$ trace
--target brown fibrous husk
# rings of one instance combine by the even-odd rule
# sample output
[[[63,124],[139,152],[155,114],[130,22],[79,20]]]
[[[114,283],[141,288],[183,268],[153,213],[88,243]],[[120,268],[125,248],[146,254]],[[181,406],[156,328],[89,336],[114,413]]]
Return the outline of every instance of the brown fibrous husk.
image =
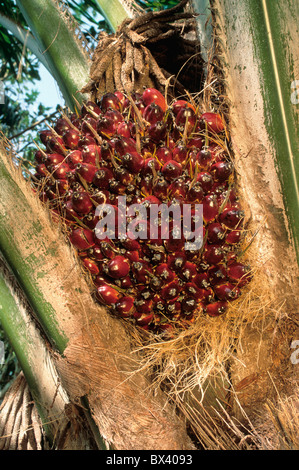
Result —
[[[200,49],[199,42],[194,33],[194,14],[189,11],[180,11],[186,4],[188,0],[184,0],[171,9],[143,14],[134,19],[125,19],[114,35],[101,32],[98,38],[98,44],[93,54],[90,72],[90,82],[82,89],[82,93],[89,93],[92,99],[100,98],[105,92],[121,91],[126,93],[141,92],[146,88],[152,87],[164,92],[166,84],[171,84],[173,95],[184,93],[186,88],[192,91],[200,88],[202,77],[202,71],[203,61],[200,57]],[[179,71],[181,76],[175,78]],[[194,57],[190,60],[191,53]]]

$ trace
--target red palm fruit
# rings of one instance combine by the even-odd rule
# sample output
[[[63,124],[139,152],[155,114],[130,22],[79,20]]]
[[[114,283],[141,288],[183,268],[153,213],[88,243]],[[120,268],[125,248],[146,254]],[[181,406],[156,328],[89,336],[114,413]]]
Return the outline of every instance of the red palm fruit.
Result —
[[[105,115],[103,115],[99,120],[97,123],[97,132],[103,136],[106,137],[111,137],[116,133],[117,125],[114,121],[113,118]]]
[[[181,302],[182,311],[183,313],[188,315],[189,314],[198,308],[199,304],[197,300],[193,297],[185,297]]]
[[[177,301],[169,302],[168,303],[167,302],[165,311],[166,315],[171,315],[171,316],[180,314],[182,309],[181,304],[182,303],[176,300]]]
[[[100,154],[100,147],[96,145],[92,144],[87,146],[83,147],[82,152],[82,158],[84,163],[95,165],[99,163],[101,159]]]
[[[148,122],[151,124],[154,124],[158,122],[158,121],[162,121],[164,116],[164,112],[161,108],[160,105],[159,107],[155,102],[151,103],[147,106],[146,107],[143,112],[143,118]]]
[[[148,135],[150,138],[154,143],[158,143],[164,140],[166,136],[167,132],[167,127],[165,123],[163,122],[159,121],[155,123],[150,125],[148,129]]]
[[[131,130],[132,126],[128,123],[124,121],[123,121],[119,123],[116,130],[117,135],[127,138],[131,138],[132,137]]]
[[[56,122],[55,126],[54,127],[55,132],[60,135],[63,135],[64,132],[70,129],[71,129],[71,127],[69,123],[66,119],[62,118],[59,118]]]
[[[126,190],[126,186],[116,179],[112,179],[114,180],[110,180],[109,185],[109,190],[113,193],[120,195],[122,195],[124,194]]]
[[[188,106],[184,107],[186,108],[181,108],[176,116],[176,121],[175,119],[176,124],[181,131],[184,132],[186,128],[187,135],[188,135],[192,132],[195,127],[195,126],[197,119],[195,112]]]
[[[215,296],[214,292],[211,287],[203,290],[204,295],[204,299],[203,299],[202,303],[206,305],[207,304],[213,302],[215,300]]]
[[[186,255],[184,252],[176,252],[168,255],[167,260],[167,264],[170,269],[177,273],[178,272],[182,270],[187,260]]]
[[[227,309],[228,305],[228,303],[224,301],[217,301],[219,302],[214,302],[207,305],[206,304],[205,311],[208,315],[212,317],[216,317],[221,315],[225,313]]]
[[[157,177],[153,182],[152,190],[153,194],[154,195],[158,198],[162,200],[167,196],[168,188],[169,184],[168,183],[164,177]]]
[[[172,156],[172,152],[168,147],[162,146],[163,147],[159,147],[156,151],[156,156],[160,163],[163,164],[173,159]]]
[[[136,310],[134,304],[134,298],[131,296],[123,296],[119,301],[115,303],[114,307],[114,311],[123,318],[127,318],[132,317]]]
[[[93,208],[93,204],[88,193],[85,191],[77,191],[73,193],[72,198],[72,202],[74,210],[81,214],[88,214]]]
[[[82,262],[84,266],[92,275],[96,275],[99,274],[100,271],[98,266],[97,263],[93,260],[89,258],[84,258],[83,257]]]
[[[91,135],[93,136],[94,131],[98,130],[97,129],[97,123],[98,121],[96,119],[89,115],[86,115],[84,118],[83,122],[82,120],[81,130],[82,134],[87,135]]]
[[[82,105],[81,110],[81,116],[83,117],[87,115],[87,114],[91,114],[94,118],[95,117],[94,114],[99,115],[101,114],[101,110],[97,104],[92,101],[88,101]]]
[[[81,228],[77,228],[73,229],[69,237],[72,244],[79,250],[86,250],[91,247],[95,245],[94,234],[92,230],[86,229],[79,227]]]
[[[218,244],[222,244],[225,240],[226,234],[227,232],[219,222],[215,222],[210,224],[207,226],[207,239],[209,243]]]
[[[67,156],[66,161],[71,169],[75,169],[76,165],[82,162],[83,161],[82,156],[82,152],[79,150],[72,150]]]
[[[201,184],[202,187],[205,193],[209,192],[212,188],[214,183],[212,175],[208,172],[200,172],[197,176],[196,181]]]
[[[199,288],[204,289],[208,289],[210,286],[210,284],[207,271],[202,273],[197,273],[195,277],[194,276],[193,281]]]
[[[104,284],[97,287],[96,296],[99,301],[104,305],[106,305],[110,306],[114,304],[120,300],[122,296],[122,294],[110,285],[108,284]]]
[[[121,107],[123,107],[126,97],[125,96],[122,92],[118,91],[115,91],[114,94],[119,100],[120,104],[121,102]]]
[[[165,112],[167,108],[167,104],[165,99],[161,92],[153,88],[148,88],[143,92],[142,97],[142,99],[146,107],[152,103],[154,103],[157,105]]]
[[[225,252],[222,247],[218,245],[214,245],[210,244],[211,245],[206,245],[206,246],[203,252],[203,260],[207,262],[208,264],[213,265],[221,263],[224,260]]]
[[[77,148],[80,139],[80,135],[79,132],[73,129],[67,129],[63,134],[63,141],[66,148],[73,150]]]
[[[200,203],[203,199],[204,195],[204,191],[200,183],[198,181],[191,186],[186,195],[186,202],[191,203]]]
[[[213,162],[213,157],[212,153],[208,147],[204,146],[197,154],[196,156],[196,160],[199,164],[201,168],[205,170],[209,170],[210,167]]]
[[[139,260],[138,262],[133,262],[132,265],[132,270],[133,274],[136,279],[136,282],[145,284],[150,281],[149,280],[150,276],[152,273],[152,269],[148,262],[147,262],[143,260]]]
[[[188,282],[193,282],[193,280],[195,277],[197,273],[197,268],[195,264],[189,261],[186,261],[183,267],[178,273],[178,275],[183,281]]]
[[[85,134],[80,137],[78,144],[78,149],[81,150],[86,146],[91,145],[96,145],[96,141],[94,137],[93,136],[89,134]]]
[[[113,178],[113,172],[108,169],[104,167],[100,167],[96,172],[92,181],[95,186],[100,189],[108,189],[109,187],[109,183]]]
[[[138,99],[136,100],[134,100],[134,104],[141,114],[141,116],[146,106],[142,100]],[[137,118],[137,114],[134,107],[130,105],[131,106],[130,113],[131,115],[134,120]],[[134,135],[136,132],[136,128],[135,123],[132,129],[132,134]]]
[[[186,160],[188,155],[188,148],[184,144],[179,142],[178,145],[173,148],[172,151],[173,160],[183,164]]]
[[[141,200],[141,203],[145,208],[150,209],[151,205],[153,204],[160,205],[162,201],[155,196],[151,195],[146,197]]]
[[[73,207],[73,204],[71,200],[72,199],[68,200],[64,203],[62,205],[62,214],[63,218],[68,220],[69,221],[74,222],[76,218],[80,219],[81,217],[75,210]]]
[[[173,199],[177,200],[178,201],[187,202],[187,194],[189,185],[183,177],[181,178],[179,177],[173,181],[169,187],[169,196]]]
[[[136,144],[135,140],[131,138],[120,137],[116,137],[110,141],[111,146],[113,147],[119,156],[123,156],[127,153],[136,152]]]
[[[119,111],[121,107],[121,104],[119,98],[113,93],[109,92],[109,93],[104,94],[101,99],[99,105],[102,111],[105,113],[109,108],[114,109]]]
[[[137,174],[140,172],[143,167],[144,163],[144,161],[140,154],[136,152],[130,152],[132,153],[127,153],[121,157],[122,164],[130,173]]]
[[[85,163],[81,163],[77,165],[76,166],[75,170],[78,175],[79,175],[88,183],[92,183],[93,181],[94,176],[98,169],[97,167],[91,164]]]
[[[53,137],[53,133],[50,129],[48,130],[42,130],[39,134],[41,142],[46,146],[47,142]]]
[[[228,283],[224,284],[214,285],[214,291],[219,300],[233,300],[239,297],[240,293],[240,289],[238,287],[231,283]]]
[[[209,282],[212,286],[213,286],[217,284],[223,284],[227,279],[227,275],[226,270],[224,265],[216,265],[218,266],[213,266],[208,270],[207,274]]]
[[[152,322],[154,318],[154,314],[152,313],[147,313],[149,314],[143,313],[145,314],[137,313],[134,316],[137,325],[143,328],[145,328]]]
[[[96,288],[97,287],[98,287],[109,284],[110,280],[103,274],[101,272],[101,274],[93,276],[93,282]]]
[[[231,282],[236,283],[240,287],[242,287],[248,283],[251,279],[250,271],[251,271],[249,266],[239,262],[233,262],[228,265],[227,270],[227,275]]]
[[[102,253],[105,258],[112,259],[116,257],[117,251],[115,247],[115,245],[113,241],[108,239],[102,240],[98,239],[96,236],[96,230],[95,232],[95,242],[100,248]]]
[[[134,180],[134,176],[128,172],[128,170],[120,166],[118,166],[114,168],[113,173],[116,180],[117,180],[123,185],[127,186],[131,184]]]
[[[128,276],[127,276],[123,278],[117,279],[114,281],[117,286],[123,289],[131,289],[129,288],[133,287],[133,283],[131,278],[129,274]]]
[[[106,190],[95,190],[95,191],[91,193],[91,199],[97,204],[110,204],[111,202],[110,197],[110,193]]]
[[[237,230],[231,230],[231,231],[227,233],[226,237],[225,242],[227,245],[231,245],[238,244],[241,240],[241,231]]]
[[[184,285],[183,290],[184,294],[185,293],[187,297],[191,297],[199,301],[203,300],[205,296],[205,292],[204,289],[200,288],[193,282],[188,282]]]
[[[117,279],[125,277],[129,274],[130,269],[130,265],[129,260],[125,258],[126,257],[120,255],[116,255],[113,259],[108,262],[107,267],[107,272],[112,278]]]
[[[231,162],[224,161],[220,161],[215,163],[210,167],[210,170],[209,170],[213,177],[214,181],[221,182],[223,182],[227,180],[232,173],[233,169],[233,166]]]
[[[145,176],[152,176],[158,171],[160,167],[159,163],[156,158],[151,157],[144,160],[144,164],[142,170],[142,175]]]
[[[39,150],[35,152],[35,161],[40,164],[43,163],[44,163],[46,156],[45,158],[45,153],[40,150]]]
[[[67,181],[62,179],[63,180],[56,180],[55,183],[55,189],[59,196],[62,196],[66,194],[69,190],[69,185]]]
[[[91,211],[84,216],[82,220],[83,222],[88,228],[93,229],[95,228],[99,220],[99,217],[95,215],[95,211]]]
[[[146,176],[142,178],[140,182],[140,189],[143,194],[146,194],[151,195],[152,193],[153,179],[154,178],[150,176]]]
[[[134,239],[127,238],[125,239],[120,240],[122,245],[124,248],[125,249],[131,251],[136,251],[136,250],[140,252],[141,248],[141,246],[138,240]]]
[[[216,196],[213,194],[209,194],[204,197],[202,202],[203,206],[203,216],[204,222],[208,223],[214,221],[217,216],[218,216],[219,210],[219,204],[218,204]]]
[[[244,212],[237,207],[226,207],[219,216],[219,221],[225,225],[227,227],[231,229],[235,229],[241,225],[244,218]]]
[[[171,106],[172,110],[175,115],[177,115],[181,109],[185,109],[187,107],[191,108],[194,113],[196,111],[194,106],[190,103],[184,100],[176,100]]]
[[[201,115],[199,119],[200,129],[205,130],[207,125],[207,127],[208,131],[216,133],[221,133],[224,129],[224,125],[222,119],[219,114],[215,113],[206,112]]]
[[[126,259],[127,257],[130,262],[136,262],[140,260],[140,255],[138,250],[131,251],[127,250],[125,253]]]
[[[136,309],[137,312],[140,313],[147,314],[152,312],[153,308],[153,300],[151,299],[145,299],[139,298],[134,301],[134,305]]]
[[[48,152],[59,153],[65,156],[66,150],[63,139],[61,137],[57,136],[53,135],[55,136],[50,137],[46,144],[46,147]]]
[[[163,264],[158,265],[155,270],[155,275],[162,279],[163,283],[166,284],[167,284],[173,281],[175,277],[175,274],[166,263],[161,263]]]
[[[161,170],[162,173],[165,179],[171,182],[172,181],[180,176],[182,172],[182,165],[174,160],[170,160],[164,164]]]
[[[52,154],[47,154],[47,157],[44,158],[44,162],[47,168],[50,168],[50,166],[55,165],[57,165],[61,163],[65,160],[64,156],[58,153],[50,153]]]
[[[203,138],[198,136],[193,136],[195,137],[192,137],[188,140],[187,145],[188,148],[193,148],[198,151],[201,150],[204,144],[204,142]]]
[[[169,238],[165,240],[164,241],[164,245],[167,252],[176,252],[182,250],[184,246],[185,241],[183,236],[182,236],[179,238],[175,238],[175,232],[177,232],[173,229],[172,228],[169,232]]]
[[[163,287],[160,294],[162,298],[163,299],[167,301],[171,300],[175,300],[179,295],[181,290],[181,288],[178,282],[177,281],[173,281]]]
[[[64,179],[65,181],[68,177],[68,173],[71,170],[69,166],[66,162],[62,162],[56,165],[51,165],[49,168],[50,171],[54,178],[58,180]]]
[[[89,257],[90,258],[98,261],[102,261],[104,258],[100,247],[96,245],[95,245],[88,249],[87,253]]]

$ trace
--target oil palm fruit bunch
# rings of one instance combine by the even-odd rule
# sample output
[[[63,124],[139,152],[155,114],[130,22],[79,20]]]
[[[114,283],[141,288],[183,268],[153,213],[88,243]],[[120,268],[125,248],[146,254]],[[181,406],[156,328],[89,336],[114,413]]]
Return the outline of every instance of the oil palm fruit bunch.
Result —
[[[200,314],[214,317],[224,314],[229,304],[239,298],[242,288],[251,280],[250,268],[239,259],[244,223],[244,213],[239,202],[234,180],[234,168],[224,145],[224,122],[218,113],[199,113],[195,103],[176,98],[169,106],[163,96],[157,89],[147,88],[143,92],[126,95],[122,92],[106,93],[97,102],[86,101],[78,114],[62,115],[55,124],[39,133],[42,144],[36,152],[35,179],[41,200],[48,203],[51,211],[64,221],[70,241],[77,251],[85,270],[90,274],[98,301],[119,317],[133,321],[141,328],[159,333],[178,328],[187,328]],[[125,231],[119,225],[119,217],[114,218],[114,233],[106,227],[99,237],[99,224],[108,213],[98,208],[112,207],[119,214],[119,202],[126,200],[125,215]],[[156,234],[152,232],[152,219],[148,215],[154,205],[179,208],[180,212],[170,210],[166,234],[159,218],[154,219]],[[201,243],[194,246],[186,245],[190,233],[196,224],[196,206],[202,207]],[[186,204],[190,209],[189,233],[182,215]],[[144,209],[146,215],[140,220],[140,209],[133,217],[129,207]]]

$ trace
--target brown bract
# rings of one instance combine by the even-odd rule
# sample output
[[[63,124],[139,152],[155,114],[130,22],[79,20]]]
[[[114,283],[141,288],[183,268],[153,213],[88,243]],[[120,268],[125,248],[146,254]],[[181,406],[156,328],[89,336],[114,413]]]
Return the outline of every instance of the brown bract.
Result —
[[[144,87],[153,87],[163,91],[167,83],[168,79],[172,80],[172,84],[176,93],[184,93],[185,87],[192,91],[190,79],[196,77],[197,84],[193,83],[194,89],[199,89],[202,76],[202,60],[199,56],[199,43],[194,33],[194,14],[189,11],[182,11],[188,0],[184,0],[171,9],[143,14],[132,20],[126,19],[120,26],[115,34],[100,33],[98,44],[93,55],[89,83],[83,88],[82,92],[91,94],[92,99],[99,98],[103,93],[118,90],[128,93],[137,92],[142,92]],[[180,76],[175,78],[180,71]]]

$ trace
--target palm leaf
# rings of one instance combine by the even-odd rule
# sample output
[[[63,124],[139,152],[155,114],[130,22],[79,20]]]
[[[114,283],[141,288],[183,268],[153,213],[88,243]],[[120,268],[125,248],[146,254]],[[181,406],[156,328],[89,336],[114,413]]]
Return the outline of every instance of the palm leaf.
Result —
[[[80,102],[83,97],[79,91],[87,82],[90,62],[89,54],[82,39],[76,29],[76,25],[69,14],[57,5],[59,4],[53,0],[18,0],[17,3],[29,26],[37,42],[42,53],[45,57],[52,75],[56,80],[68,106],[73,108],[74,104],[74,95]]]

